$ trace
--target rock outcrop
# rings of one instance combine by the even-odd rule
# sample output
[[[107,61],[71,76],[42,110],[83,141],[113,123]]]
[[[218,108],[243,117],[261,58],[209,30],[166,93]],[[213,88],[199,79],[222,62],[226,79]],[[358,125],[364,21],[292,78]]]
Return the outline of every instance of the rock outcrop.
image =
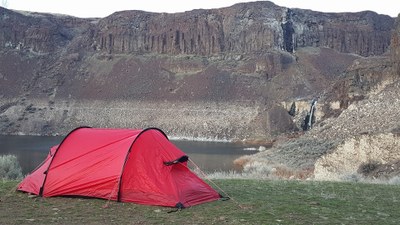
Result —
[[[374,180],[388,181],[399,176],[400,170],[398,164],[400,160],[399,143],[399,130],[400,124],[397,119],[400,115],[398,110],[400,103],[398,99],[400,95],[400,83],[398,80],[384,86],[378,93],[372,94],[365,99],[351,104],[338,116],[321,121],[309,131],[296,137],[290,137],[277,139],[273,147],[255,155],[244,157],[238,160],[246,172],[251,173],[255,171],[278,178],[284,169],[285,178],[328,180],[343,181]]]
[[[78,36],[79,34],[78,30],[86,28],[90,22],[90,20],[77,18],[69,16],[44,14],[29,12],[23,12],[13,11],[0,7],[0,22],[1,26],[0,37],[0,49],[3,50],[9,49],[26,50],[41,54],[50,53],[54,53],[62,50]]]
[[[341,80],[334,84],[331,91],[320,99],[322,104],[331,109],[331,117],[327,118],[320,118],[315,127],[306,133],[277,139],[273,147],[253,156],[246,156],[236,161],[244,167],[245,172],[250,173],[256,171],[270,176],[302,179],[333,180],[381,182],[398,182],[400,173],[399,131],[400,85],[398,70],[398,36],[400,29],[397,22],[397,27],[393,32],[392,40],[389,54],[383,56],[358,59],[349,67]],[[329,101],[336,98],[341,101]],[[337,115],[333,112],[337,109]]]
[[[117,12],[99,21],[99,30],[96,49],[110,53],[140,53],[214,55],[226,53],[237,53],[241,54],[274,50],[282,50],[293,53],[300,47],[329,47],[340,52],[353,53],[364,56],[380,55],[387,51],[390,43],[390,36],[394,21],[393,18],[366,11],[366,12],[342,14],[329,14],[297,9],[290,9],[277,6],[270,2],[254,2],[256,3],[238,4],[228,8],[211,10],[197,10],[176,14],[157,14],[138,11]]]
[[[83,19],[60,15],[56,16],[36,13],[22,13],[1,9],[3,27],[0,38],[0,49],[22,47],[29,48],[36,52],[51,52],[79,39],[85,51],[91,51],[95,50],[112,54],[119,54],[123,53],[134,54],[153,53],[179,55],[177,54],[211,55],[227,53],[237,53],[241,54],[277,50],[283,50],[291,53],[302,47],[326,47],[334,49],[340,52],[353,53],[364,56],[380,55],[387,51],[390,44],[391,32],[394,25],[394,19],[388,16],[378,14],[368,11],[356,13],[323,13],[299,9],[291,9],[278,6],[270,2],[255,2],[239,4],[227,8],[207,10],[195,10],[178,14],[155,13],[140,11],[121,11],[101,19]]]
[[[393,64],[393,73],[397,75],[400,75],[400,16],[398,16],[396,20],[396,27],[393,32],[392,36],[391,45],[391,61]]]
[[[337,181],[344,180],[359,179],[363,176],[373,172],[374,168],[380,165],[393,165],[400,161],[400,151],[398,151],[400,144],[398,134],[387,133],[385,134],[379,134],[369,135],[365,134],[351,138],[346,139],[345,141],[333,149],[327,154],[318,159],[315,164],[314,177],[317,180],[333,180]],[[377,175],[373,178],[392,178],[392,177],[400,174],[399,168],[389,168],[389,170],[380,172],[382,173]],[[392,175],[391,170],[394,172]]]

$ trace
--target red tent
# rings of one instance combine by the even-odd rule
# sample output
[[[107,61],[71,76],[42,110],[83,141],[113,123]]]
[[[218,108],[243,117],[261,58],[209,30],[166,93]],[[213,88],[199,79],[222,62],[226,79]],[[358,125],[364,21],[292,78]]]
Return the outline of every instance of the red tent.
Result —
[[[125,202],[132,202],[141,204],[166,206],[182,208],[220,199],[220,195],[187,167],[188,158],[183,152],[170,142],[164,132],[156,128],[151,128],[143,130],[119,129],[102,129],[82,127],[70,132],[59,145],[53,147],[45,161],[19,184],[18,190],[31,193],[45,197],[58,196],[87,196]]]

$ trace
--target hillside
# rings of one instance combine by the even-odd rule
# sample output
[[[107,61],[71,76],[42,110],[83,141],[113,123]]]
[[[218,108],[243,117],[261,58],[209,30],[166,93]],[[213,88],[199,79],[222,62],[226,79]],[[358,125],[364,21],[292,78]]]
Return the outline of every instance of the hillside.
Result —
[[[347,78],[336,84],[336,90],[340,90],[339,85],[347,86],[346,92],[342,92],[342,99],[358,99],[358,101],[341,101],[336,105],[345,105],[345,109],[335,116],[317,122],[312,129],[294,138],[286,137],[278,139],[273,147],[256,155],[243,157],[235,162],[244,166],[244,170],[249,173],[265,174],[272,177],[298,178],[303,179],[311,178],[319,180],[349,180],[384,181],[397,180],[400,175],[400,150],[399,133],[400,129],[399,117],[400,97],[399,49],[400,28],[398,18],[397,27],[392,36],[392,43],[388,57],[373,57],[355,61],[346,74]]]
[[[377,172],[367,168],[387,170],[381,173],[393,178],[397,172],[387,172],[388,167],[399,165],[396,147],[399,127],[397,121],[398,93],[400,66],[400,30],[395,18],[369,11],[354,13],[326,13],[282,7],[266,1],[232,5],[226,8],[192,11],[173,14],[132,11],[116,12],[104,18],[77,18],[66,15],[57,15],[0,9],[0,134],[64,135],[77,126],[134,128],[159,127],[172,137],[205,140],[241,141],[262,144],[270,149],[254,156],[237,160],[247,172],[258,172],[298,178],[338,179],[346,173],[374,177]],[[303,126],[312,101],[317,101],[313,129],[303,132]],[[388,160],[376,153],[362,156],[369,149],[379,153],[382,148],[388,149]],[[360,155],[356,164],[350,160],[358,150]],[[269,165],[260,171],[260,165]]]
[[[139,127],[158,126],[172,136],[207,139],[241,140],[246,139],[264,139],[271,140],[277,135],[299,129],[280,103],[301,99],[308,101],[322,93],[340,80],[354,60],[384,55],[390,44],[391,33],[395,19],[369,11],[357,13],[336,14],[281,7],[269,2],[253,2],[220,9],[201,10],[172,14],[131,11],[117,12],[105,18],[84,19],[68,16],[12,11],[0,7],[0,65],[0,132],[4,134],[65,134],[73,128],[83,125],[107,127]]]

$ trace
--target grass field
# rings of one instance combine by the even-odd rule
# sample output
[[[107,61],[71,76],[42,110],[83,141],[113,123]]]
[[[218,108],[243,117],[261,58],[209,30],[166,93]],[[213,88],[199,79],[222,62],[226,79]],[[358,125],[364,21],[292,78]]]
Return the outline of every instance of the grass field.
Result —
[[[28,194],[14,191],[18,181],[0,181],[0,224],[380,224],[400,224],[400,185],[369,184],[361,183],[345,183],[302,181],[281,181],[226,179],[225,180],[212,180],[227,193],[233,199],[226,201],[217,201],[196,206],[171,213],[171,208],[114,202],[98,199],[57,197],[49,198],[29,198]]]

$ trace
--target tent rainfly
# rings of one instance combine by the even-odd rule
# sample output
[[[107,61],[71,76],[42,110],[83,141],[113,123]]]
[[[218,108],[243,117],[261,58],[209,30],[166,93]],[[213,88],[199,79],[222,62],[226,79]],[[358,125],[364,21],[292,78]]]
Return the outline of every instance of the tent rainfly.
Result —
[[[150,128],[142,130],[122,129],[105,129],[85,127],[80,127],[70,132],[59,145],[52,147],[46,159],[29,175],[19,184],[17,190],[30,193],[44,197],[61,196],[84,196],[124,202],[131,202],[141,204],[183,208],[220,199],[221,195],[191,171],[187,165],[188,156],[170,142],[164,132],[156,128]]]

